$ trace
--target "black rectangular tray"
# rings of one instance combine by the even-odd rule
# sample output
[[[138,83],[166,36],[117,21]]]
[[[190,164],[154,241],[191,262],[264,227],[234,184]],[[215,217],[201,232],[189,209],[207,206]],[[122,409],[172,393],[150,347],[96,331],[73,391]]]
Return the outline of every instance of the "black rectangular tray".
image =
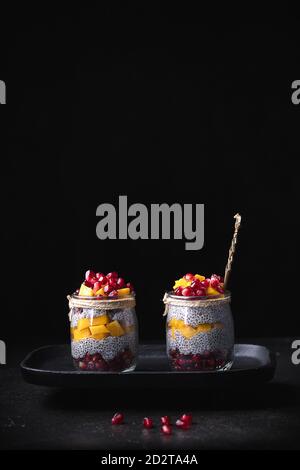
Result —
[[[21,368],[24,379],[28,382],[33,384],[57,387],[86,388],[119,388],[126,389],[149,388],[156,389],[167,388],[178,389],[212,387],[244,385],[265,382],[273,378],[275,370],[275,356],[264,346],[248,344],[235,344],[233,367],[229,371],[221,372],[207,372],[171,371],[167,359],[165,345],[151,344],[140,345],[139,352],[139,362],[135,371],[126,373],[83,371],[76,370],[73,365],[69,345],[54,345],[42,347],[31,352],[21,363]]]

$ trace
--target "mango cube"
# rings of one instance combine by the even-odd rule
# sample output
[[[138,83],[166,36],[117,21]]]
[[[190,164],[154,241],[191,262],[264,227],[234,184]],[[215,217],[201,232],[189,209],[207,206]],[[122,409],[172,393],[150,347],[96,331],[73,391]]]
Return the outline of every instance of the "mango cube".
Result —
[[[124,330],[120,324],[117,320],[116,320],[107,324],[106,326],[112,336],[121,336],[125,334]]]
[[[174,291],[177,287],[186,287],[191,285],[191,281],[187,281],[185,278],[181,278],[181,279],[175,281],[175,283],[173,287]]]
[[[200,274],[195,274],[195,276],[194,277],[199,280],[201,281],[205,280],[205,276],[199,275]]]
[[[105,289],[101,288],[97,291],[96,291],[95,295],[97,296],[100,295],[104,296],[105,295],[104,290]]]
[[[89,327],[90,325],[90,318],[83,318],[79,319],[77,326],[77,329],[80,331]]]
[[[219,295],[219,292],[210,286],[207,288],[207,295]]]
[[[86,296],[90,297],[94,296],[93,290],[85,285],[86,284],[82,284],[80,288],[79,293],[78,295],[81,296]]]
[[[109,334],[109,331],[105,325],[100,325],[96,326],[91,326],[90,329],[92,335],[99,334]]]
[[[93,326],[104,325],[110,321],[108,315],[103,315],[96,317],[92,317],[90,320],[90,325],[88,326]]]
[[[74,340],[77,341],[84,339],[91,336],[89,328],[86,328],[80,331],[76,328],[73,333],[74,335]]]
[[[118,296],[123,297],[121,296],[126,296],[130,294],[130,288],[121,288],[123,289],[118,289],[117,292],[118,292]]]

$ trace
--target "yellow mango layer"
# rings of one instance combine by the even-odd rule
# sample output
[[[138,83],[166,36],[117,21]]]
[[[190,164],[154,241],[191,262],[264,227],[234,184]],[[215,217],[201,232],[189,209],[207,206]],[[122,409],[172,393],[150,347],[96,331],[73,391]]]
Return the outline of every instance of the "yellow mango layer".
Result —
[[[119,336],[124,335],[125,331],[117,320],[116,320],[107,324],[106,326],[112,336]]]
[[[90,321],[90,326],[93,326],[104,325],[110,321],[109,316],[107,315],[102,315],[100,316],[91,318]]]
[[[82,284],[80,288],[79,294],[77,295],[82,296],[94,296],[94,294],[92,289],[88,287],[83,284]]]
[[[197,325],[195,328],[189,325],[185,324],[183,320],[171,319],[168,324],[168,326],[171,330],[172,337],[174,338],[176,330],[180,332],[185,338],[189,339],[195,335],[195,334],[202,333],[206,333],[210,331],[215,328],[223,328],[223,327],[222,323],[218,322],[214,323],[205,323]]]
[[[90,329],[92,335],[99,334],[109,334],[109,331],[105,325],[100,325],[96,326],[91,326]]]
[[[74,333],[73,331],[74,336],[74,340],[76,341],[84,339],[91,336],[89,328],[86,328],[80,331],[78,329],[74,329]]]

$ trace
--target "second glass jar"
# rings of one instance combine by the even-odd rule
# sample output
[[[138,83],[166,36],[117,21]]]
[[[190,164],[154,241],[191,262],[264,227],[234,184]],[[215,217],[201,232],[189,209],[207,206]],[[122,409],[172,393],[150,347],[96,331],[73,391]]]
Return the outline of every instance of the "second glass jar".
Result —
[[[234,328],[232,315],[230,305],[230,292],[224,294],[219,296],[201,298],[197,297],[179,297],[168,292],[163,299],[166,305],[167,321],[166,331],[167,343],[167,352],[172,369],[180,371],[190,370],[199,371],[208,371],[227,370],[232,366],[233,360],[234,336]]]

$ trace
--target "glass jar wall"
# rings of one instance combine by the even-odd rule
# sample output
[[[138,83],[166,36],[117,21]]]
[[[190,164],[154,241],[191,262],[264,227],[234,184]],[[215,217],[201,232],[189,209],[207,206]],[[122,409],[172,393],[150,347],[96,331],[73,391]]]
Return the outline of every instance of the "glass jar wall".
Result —
[[[138,338],[138,325],[135,310],[135,296],[132,294],[126,297],[114,299],[97,299],[73,295],[69,297],[69,304],[70,310],[69,315],[71,331],[71,353],[75,367],[82,371],[95,371],[99,372],[120,371],[131,371],[135,369],[137,360]]]
[[[230,292],[224,294],[219,296],[199,298],[199,297],[181,297],[167,293],[164,298],[167,316],[166,333],[167,352],[172,369],[182,371],[188,370],[203,371],[227,370],[231,367],[233,360],[234,336],[234,328],[230,304]]]

